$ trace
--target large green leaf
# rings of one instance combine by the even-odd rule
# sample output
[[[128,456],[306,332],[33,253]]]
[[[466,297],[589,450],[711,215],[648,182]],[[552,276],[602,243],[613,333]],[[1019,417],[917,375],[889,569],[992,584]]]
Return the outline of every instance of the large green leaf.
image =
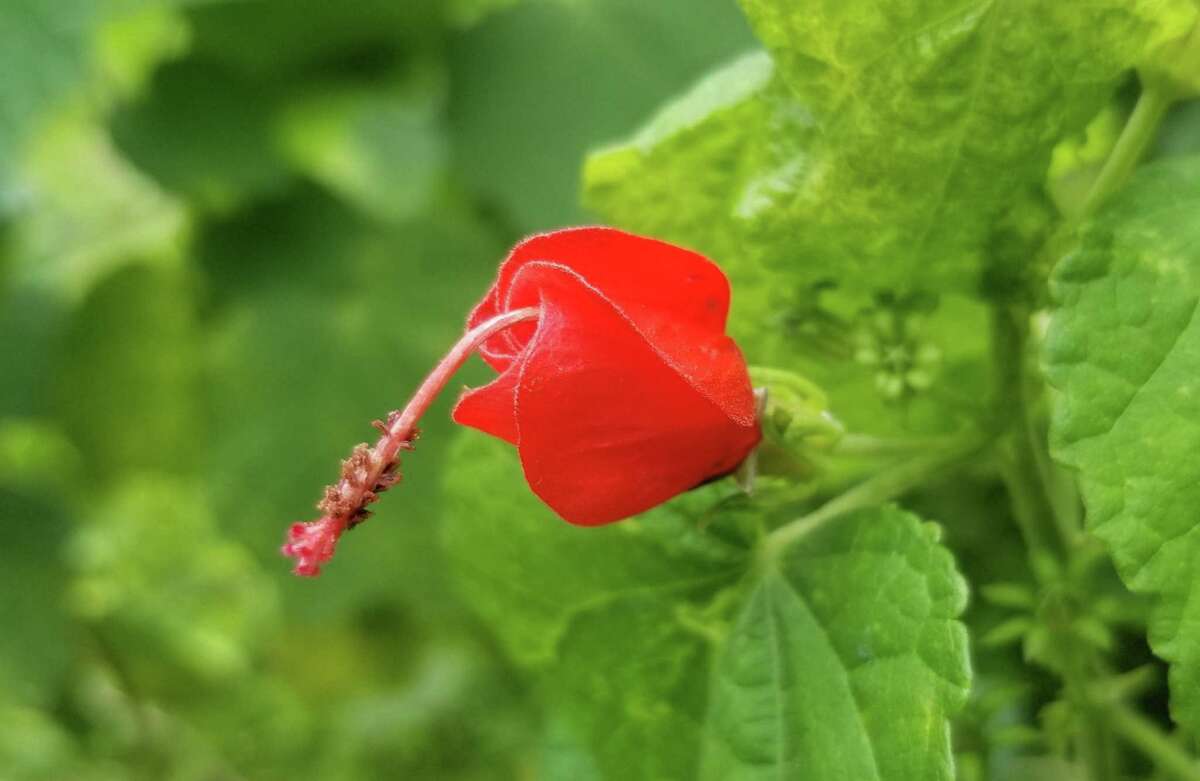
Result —
[[[717,662],[703,777],[710,779],[953,779],[949,719],[965,702],[970,679],[966,631],[957,619],[966,604],[966,588],[948,552],[938,544],[939,530],[897,509],[882,508],[843,518],[826,532],[807,539],[788,556],[781,571],[767,570],[757,581]]]
[[[1047,336],[1046,358],[1049,380],[1062,391],[1056,401],[1051,443],[1058,459],[1079,469],[1090,529],[1109,545],[1121,575],[1132,589],[1160,596],[1151,624],[1150,641],[1155,652],[1172,663],[1170,677],[1174,718],[1191,729],[1200,729],[1200,515],[1200,384],[1200,320],[1200,186],[1200,158],[1181,158],[1148,166],[1082,230],[1080,247],[1059,264],[1052,285],[1058,305]]]
[[[778,564],[759,568],[750,541],[755,529],[776,520],[769,495],[752,502],[719,483],[690,493],[637,518],[599,529],[569,527],[528,492],[511,446],[473,433],[460,438],[451,458],[446,542],[467,597],[517,660],[537,673],[548,702],[568,720],[567,734],[587,747],[601,777],[617,779],[867,779],[927,779],[952,777],[947,718],[964,702],[969,678],[965,632],[957,619],[965,604],[965,587],[933,528],[894,508],[860,512],[803,541]]]
[[[775,136],[768,132],[775,114],[771,96],[787,96],[775,88],[775,67],[766,52],[752,52],[708,74],[683,95],[667,104],[627,141],[596,151],[587,158],[584,171],[585,203],[618,224],[687,243],[739,269],[746,253],[736,219],[739,202],[744,199],[749,182],[765,164],[766,152],[776,140],[801,146],[816,132],[801,121]]]
[[[1128,68],[1140,62],[1152,47],[1186,32],[1196,11],[1190,0],[1090,0],[1084,3],[981,0],[858,0],[798,5],[780,0],[740,0],[752,23],[780,65],[780,75],[814,114],[822,135],[811,161],[777,169],[777,186],[754,206],[765,220],[759,238],[766,256],[779,264],[831,266],[877,286],[974,287],[981,264],[979,255],[994,224],[1020,192],[1043,178],[1053,145],[1065,133],[1078,129],[1097,111]]]

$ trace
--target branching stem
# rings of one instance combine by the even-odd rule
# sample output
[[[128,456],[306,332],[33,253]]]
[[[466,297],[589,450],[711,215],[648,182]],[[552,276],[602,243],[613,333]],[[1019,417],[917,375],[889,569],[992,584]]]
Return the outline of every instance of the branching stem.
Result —
[[[1160,770],[1181,781],[1200,781],[1200,762],[1175,743],[1152,722],[1141,714],[1121,703],[1110,703],[1105,710],[1109,725],[1115,733],[1153,762]]]

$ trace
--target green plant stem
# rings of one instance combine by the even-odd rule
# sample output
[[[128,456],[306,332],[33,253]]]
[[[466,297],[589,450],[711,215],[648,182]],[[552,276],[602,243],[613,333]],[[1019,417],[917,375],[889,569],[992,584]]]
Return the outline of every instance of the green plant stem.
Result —
[[[1122,703],[1114,702],[1105,707],[1106,720],[1115,733],[1149,759],[1161,770],[1182,781],[1200,781],[1200,763],[1186,751],[1176,744],[1153,723],[1135,710]]]
[[[1103,166],[1078,208],[1067,210],[1066,218],[1045,242],[1038,258],[1038,263],[1047,271],[1072,247],[1079,226],[1129,179],[1149,146],[1157,136],[1157,131],[1163,117],[1177,97],[1177,92],[1161,79],[1142,74],[1142,90],[1134,109]]]
[[[974,433],[956,440],[954,444],[942,451],[900,463],[865,480],[832,499],[812,512],[776,529],[765,538],[762,549],[764,555],[771,560],[776,559],[789,547],[835,518],[861,508],[877,506],[900,496],[980,451],[992,441],[991,435]]]
[[[830,449],[830,453],[835,456],[877,458],[904,455],[942,450],[954,444],[955,439],[949,436],[939,437],[904,438],[884,438],[859,434],[845,434]]]
[[[1028,347],[1030,314],[1026,307],[1000,302],[992,310],[992,348],[998,388],[996,418],[1005,426],[1001,473],[1011,496],[1013,514],[1031,556],[1046,555],[1068,563],[1076,554],[1077,529],[1073,517],[1067,518],[1056,508],[1048,475],[1041,465],[1048,460],[1044,441],[1033,434],[1041,429],[1034,422],[1029,400],[1033,392]],[[1106,719],[1088,698],[1088,687],[1093,673],[1101,664],[1091,647],[1079,647],[1066,654],[1069,665],[1062,673],[1065,696],[1079,713],[1083,723],[1073,736],[1076,752],[1087,768],[1089,781],[1111,781],[1117,777],[1118,762]]]
[[[1104,200],[1128,180],[1151,142],[1156,137],[1159,124],[1173,101],[1172,92],[1157,80],[1144,80],[1142,91],[1132,113],[1114,147],[1084,200],[1080,219],[1094,213]]]
[[[997,400],[996,419],[1007,425],[1006,446],[1002,459],[1002,475],[1012,499],[1014,517],[1031,552],[1048,552],[1060,557],[1073,541],[1074,532],[1060,522],[1038,466],[1042,459],[1029,432],[1028,379],[1026,349],[1028,334],[1028,313],[1024,308],[999,304],[992,309],[992,337],[993,359],[997,374]]]
[[[1069,655],[1073,660],[1069,669],[1065,671],[1066,696],[1082,717],[1083,723],[1074,736],[1076,750],[1086,765],[1090,781],[1113,781],[1119,777],[1114,746],[1110,738],[1110,722],[1105,713],[1089,699],[1088,695],[1091,649],[1081,648],[1075,643],[1077,653]]]

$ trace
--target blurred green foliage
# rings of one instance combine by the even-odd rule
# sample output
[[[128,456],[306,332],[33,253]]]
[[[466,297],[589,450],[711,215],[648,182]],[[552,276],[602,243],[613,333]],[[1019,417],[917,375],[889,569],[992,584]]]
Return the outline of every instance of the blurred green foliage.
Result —
[[[1099,699],[1139,696],[1147,718],[1167,723],[1166,691],[1144,638],[1184,636],[1196,621],[1148,621],[1148,604],[1117,577],[1134,558],[1117,545],[1117,567],[1087,544],[1047,557],[1021,542],[1020,449],[967,459],[952,479],[932,474],[904,502],[848,514],[768,567],[761,541],[819,501],[857,484],[897,442],[929,447],[996,414],[1016,389],[995,316],[1002,306],[1043,307],[1041,255],[1061,217],[1077,218],[1135,100],[1129,67],[1194,21],[1193,0],[1093,0],[1087,17],[1066,3],[968,3],[947,16],[939,1],[805,3],[698,0],[0,0],[0,781],[481,780],[712,779],[776,777],[1069,778],[1081,772],[1066,745],[1092,728],[1064,692],[1078,684]],[[727,269],[735,290],[730,329],[752,362],[802,373],[847,433],[845,452],[802,486],[762,476],[753,499],[719,480],[626,523],[586,531],[560,523],[525,488],[512,447],[449,425],[447,397],[427,416],[418,450],[404,461],[404,484],[316,582],[293,578],[278,550],[289,522],[314,517],[313,504],[354,442],[373,437],[367,422],[398,406],[455,336],[507,250],[525,234],[599,219],[706,251]],[[1195,101],[1172,109],[1149,153],[1167,171],[1200,150]],[[1177,665],[1172,696],[1194,730],[1196,657],[1164,642]],[[1194,162],[1174,189],[1141,184],[1114,219],[1197,190]],[[1131,673],[1071,681],[1072,660],[1092,647]],[[1163,419],[1149,414],[1123,451],[1144,465]],[[1194,548],[1147,586],[1190,584]],[[1079,458],[1104,488],[1110,457]],[[1025,422],[1038,440],[1046,411],[1034,397]],[[1191,492],[1191,460],[1162,466]],[[1116,398],[1085,383],[1079,404]],[[1189,362],[1171,376],[1171,390],[1196,374]],[[1133,365],[1114,334],[1112,364]],[[1159,615],[1183,617],[1175,591]],[[488,375],[474,363],[460,380],[471,385]],[[1095,257],[1113,254],[1092,226]],[[1079,514],[1070,495],[1050,510]],[[962,571],[981,596],[968,605]]]
[[[351,443],[369,437],[368,420],[397,406],[455,334],[507,248],[525,233],[589,220],[579,205],[579,164],[587,148],[631,132],[655,106],[754,42],[736,7],[721,0],[348,0],[0,0],[0,531],[0,778],[10,781],[53,779],[463,779],[588,778],[589,762],[558,723],[547,724],[493,642],[478,628],[451,588],[438,540],[449,427],[443,400],[405,469],[404,498],[343,543],[339,559],[317,583],[294,579],[277,550],[288,522],[313,516],[312,504]]]

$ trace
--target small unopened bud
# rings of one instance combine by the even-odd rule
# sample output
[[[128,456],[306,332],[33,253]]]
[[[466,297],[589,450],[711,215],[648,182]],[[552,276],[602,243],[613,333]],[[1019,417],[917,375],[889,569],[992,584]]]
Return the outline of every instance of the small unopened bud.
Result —
[[[822,390],[812,382],[792,372],[772,368],[752,367],[750,371],[751,379],[756,388],[765,388],[766,399],[762,419],[764,436],[791,450],[824,449],[835,443],[844,433],[844,427],[829,411],[827,398]]]

